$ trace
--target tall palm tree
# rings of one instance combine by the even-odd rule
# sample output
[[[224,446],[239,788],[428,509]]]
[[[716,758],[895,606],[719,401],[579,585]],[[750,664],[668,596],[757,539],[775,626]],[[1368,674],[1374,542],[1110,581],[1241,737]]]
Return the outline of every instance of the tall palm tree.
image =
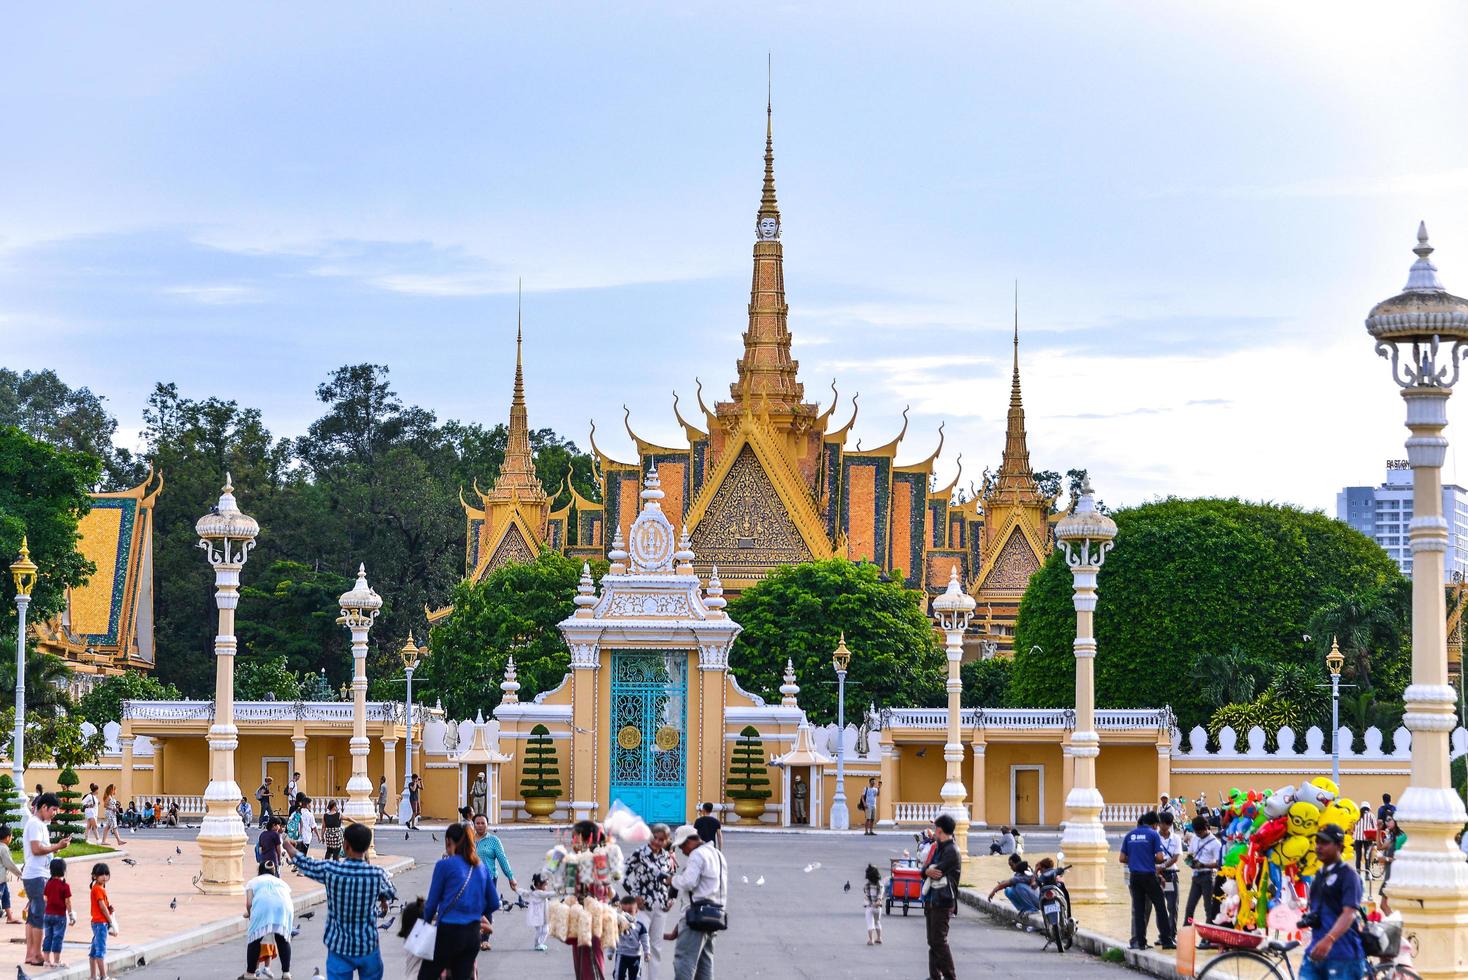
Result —
[[[28,712],[55,714],[69,711],[74,706],[69,691],[73,672],[63,660],[53,655],[29,653],[26,663],[26,704]],[[0,658],[0,691],[15,691],[15,664],[10,658]]]
[[[1370,660],[1373,653],[1399,649],[1406,633],[1410,606],[1410,587],[1404,578],[1377,588],[1348,593],[1329,589],[1324,601],[1313,614],[1307,628],[1324,655],[1334,638],[1352,666],[1356,683],[1365,690],[1372,687]]]
[[[1235,645],[1227,652],[1211,658],[1201,658],[1190,671],[1190,679],[1196,686],[1204,701],[1219,706],[1249,702],[1255,693],[1260,665],[1253,661],[1240,646]]]

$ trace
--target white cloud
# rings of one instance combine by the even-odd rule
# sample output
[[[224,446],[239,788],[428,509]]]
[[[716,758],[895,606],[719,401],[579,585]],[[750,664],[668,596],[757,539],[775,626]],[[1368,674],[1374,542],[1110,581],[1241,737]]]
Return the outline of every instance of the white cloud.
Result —
[[[177,297],[206,305],[231,305],[257,303],[263,301],[264,293],[256,287],[232,284],[195,284],[165,287],[162,291],[165,295]]]

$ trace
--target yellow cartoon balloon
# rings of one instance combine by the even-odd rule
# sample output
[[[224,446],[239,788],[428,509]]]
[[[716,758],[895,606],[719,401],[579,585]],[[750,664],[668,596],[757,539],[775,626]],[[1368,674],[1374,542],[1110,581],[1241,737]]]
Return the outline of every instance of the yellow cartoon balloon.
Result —
[[[1333,799],[1339,795],[1339,787],[1330,777],[1320,776],[1310,780],[1310,783],[1327,792]]]
[[[1321,812],[1319,808],[1312,803],[1300,801],[1291,805],[1287,813],[1287,831],[1289,835],[1294,836],[1313,837],[1318,827]]]
[[[1350,817],[1351,823],[1347,825],[1343,825],[1345,829],[1350,830],[1360,818],[1361,808],[1359,804],[1352,800],[1347,798],[1340,798],[1335,801],[1333,805],[1346,811]]]
[[[1350,831],[1354,823],[1351,812],[1337,801],[1325,809],[1320,815],[1318,821],[1319,826],[1334,825],[1339,827],[1346,831]]]
[[[1308,877],[1313,876],[1319,872],[1320,864],[1318,856],[1312,848],[1305,856],[1299,865],[1300,875]]]
[[[1305,855],[1313,852],[1313,842],[1311,838],[1303,835],[1292,835],[1286,837],[1275,849],[1275,853],[1281,856],[1280,864],[1295,864],[1301,862]]]

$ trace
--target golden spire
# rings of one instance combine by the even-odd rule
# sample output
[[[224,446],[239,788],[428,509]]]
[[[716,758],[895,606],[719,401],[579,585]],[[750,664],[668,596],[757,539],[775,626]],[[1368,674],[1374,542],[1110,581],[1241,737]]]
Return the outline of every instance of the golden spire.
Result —
[[[818,414],[817,406],[803,403],[803,387],[797,379],[798,362],[791,357],[791,341],[783,279],[783,248],[780,239],[780,216],[775,194],[772,129],[772,99],[767,94],[767,123],[763,186],[757,218],[751,293],[743,355],[737,363],[738,379],[731,386],[731,401],[720,403],[715,410],[720,417],[739,416],[755,405],[775,416],[808,416],[813,420]]]
[[[1018,286],[1016,280],[1014,314],[1012,378],[1010,399],[1007,418],[1006,438],[1000,466],[995,485],[994,495],[1010,499],[1038,499],[1039,493],[1031,468],[1027,446],[1018,357]]]
[[[773,217],[778,223],[779,213],[775,188],[773,160],[772,127],[772,59],[767,65],[767,130],[764,163],[765,167],[760,209],[757,218]]]
[[[517,498],[531,498],[538,501],[546,496],[536,473],[529,439],[527,407],[524,394],[523,371],[523,327],[521,294],[517,285],[517,314],[516,365],[507,442],[504,458],[493,487],[486,497],[487,501]]]

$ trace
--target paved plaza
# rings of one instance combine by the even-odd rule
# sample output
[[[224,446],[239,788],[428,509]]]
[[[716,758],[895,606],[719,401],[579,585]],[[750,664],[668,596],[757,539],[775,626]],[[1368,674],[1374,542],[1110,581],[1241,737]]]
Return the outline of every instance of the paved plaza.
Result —
[[[919,978],[927,975],[923,919],[916,909],[906,920],[899,912],[887,922],[882,947],[866,947],[860,895],[861,874],[868,861],[886,869],[887,861],[912,843],[911,836],[893,833],[876,837],[731,831],[726,840],[731,873],[730,931],[718,939],[718,976],[822,980],[833,978]],[[965,907],[953,925],[952,942],[961,975],[1065,978],[1122,977],[1137,975],[1084,954],[1041,953],[1041,937],[994,924],[988,917]],[[570,977],[570,958],[565,947],[534,953],[521,909],[497,916],[493,951],[479,956],[480,977]],[[244,965],[244,941],[235,939],[131,971],[129,977],[173,980],[181,976],[219,978],[238,976]],[[404,842],[401,831],[385,828],[381,843],[394,853],[416,857],[419,866],[395,879],[400,895],[410,897],[425,893],[433,861],[443,852],[425,830]],[[523,887],[556,837],[546,829],[512,829],[500,834]],[[295,944],[294,977],[309,978],[318,966],[324,971],[324,910],[300,923],[303,929]],[[402,975],[402,943],[395,928],[382,934],[387,977]],[[818,863],[820,867],[806,873],[804,866]]]

